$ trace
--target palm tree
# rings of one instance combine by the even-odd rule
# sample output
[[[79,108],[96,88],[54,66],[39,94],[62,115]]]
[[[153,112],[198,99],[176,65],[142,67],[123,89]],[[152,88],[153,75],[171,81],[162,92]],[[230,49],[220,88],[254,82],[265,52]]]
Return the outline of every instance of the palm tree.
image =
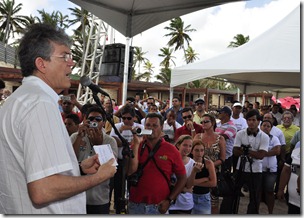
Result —
[[[137,64],[137,69],[138,69],[137,73],[140,74],[140,68],[142,63],[147,64],[145,63],[149,60],[143,56],[148,52],[143,52],[141,47],[139,47],[135,46],[134,49],[134,54],[133,63],[134,69]]]
[[[28,27],[37,22],[38,22],[38,18],[35,16],[29,15],[31,16],[26,16],[25,19],[26,20],[25,23],[25,29],[27,29],[27,27]]]
[[[22,9],[22,4],[20,3],[16,5],[14,0],[3,0],[0,4],[0,21],[1,25],[0,26],[0,32],[3,34],[4,32],[4,36],[2,37],[2,41],[6,44],[8,43],[9,38],[13,37],[14,38],[15,33],[20,33],[20,32],[23,28],[22,24],[23,25],[24,25],[26,21],[25,16],[19,15],[16,14]]]
[[[69,26],[71,26],[77,24],[79,25],[74,29],[77,31],[78,31],[82,32],[84,27],[90,27],[90,24],[89,19],[90,15],[88,11],[83,9],[81,9],[77,7],[73,8],[69,8],[70,12],[71,10],[71,15],[72,15],[76,18],[69,20]]]
[[[69,27],[69,23],[68,15],[63,15],[61,12],[57,11],[53,11],[50,15],[50,13],[44,11],[44,9],[42,10],[37,10],[41,17],[42,18],[37,17],[37,21],[40,23],[46,23],[51,25],[55,27],[59,27],[65,29]]]
[[[158,54],[158,56],[163,57],[164,57],[163,61],[160,64],[162,67],[163,65],[165,69],[169,69],[170,65],[170,63],[171,61],[173,65],[176,65],[173,59],[177,57],[173,56],[172,57],[173,49],[168,48],[164,47],[159,50],[163,53]]]
[[[144,81],[149,82],[154,71],[153,70],[154,67],[150,61],[146,61],[144,67],[145,70],[144,73],[138,74],[135,76],[135,80],[146,80]]]
[[[175,46],[175,51],[179,49],[182,49],[184,53],[185,58],[186,58],[185,41],[187,44],[187,46],[189,46],[189,42],[192,40],[188,34],[186,33],[196,31],[196,30],[189,27],[192,25],[186,25],[188,26],[184,27],[184,23],[180,17],[177,18],[171,19],[171,23],[170,23],[169,27],[165,27],[165,29],[171,31],[170,33],[166,34],[165,35],[165,36],[169,36],[171,37],[168,43],[167,42],[168,46]]]
[[[228,46],[228,48],[233,48],[238,47],[246,43],[250,40],[249,36],[246,36],[246,37],[242,34],[238,34],[233,38],[234,40],[233,42],[232,40]]]
[[[234,84],[230,83],[228,83],[225,79],[217,77],[211,77],[203,79],[194,81],[189,84],[189,87],[194,88],[198,88],[202,87],[215,89],[222,90],[234,90],[237,88]]]
[[[82,38],[81,39],[83,40],[78,42],[85,51],[86,43],[86,38],[88,38],[84,36],[88,35],[88,34],[90,27],[90,23],[89,19],[91,15],[87,10],[81,9],[77,7],[68,9],[73,12],[70,13],[76,18],[74,19],[69,20],[69,27],[71,27],[73,25],[78,24],[78,25],[74,30],[74,35],[82,35],[82,37],[76,37],[76,39]]]
[[[196,53],[195,52],[191,46],[189,46],[186,51],[186,63],[192,63],[197,59],[199,59],[198,56],[200,54]]]
[[[161,68],[161,72],[157,75],[154,77],[162,83],[165,84],[170,84],[171,78],[171,69],[169,68]]]
[[[56,12],[57,21],[57,25],[58,27],[66,29],[67,28],[70,26],[69,23],[69,17],[68,15],[64,15],[59,11]]]

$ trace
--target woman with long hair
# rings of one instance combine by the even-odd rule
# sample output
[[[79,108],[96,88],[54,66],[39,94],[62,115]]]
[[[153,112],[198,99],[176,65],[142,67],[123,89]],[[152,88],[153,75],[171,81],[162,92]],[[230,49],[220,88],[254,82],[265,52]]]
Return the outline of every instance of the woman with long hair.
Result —
[[[202,141],[205,145],[205,157],[207,157],[211,160],[213,161],[215,167],[216,173],[220,172],[221,169],[221,165],[224,163],[226,155],[226,142],[223,136],[220,135],[215,132],[216,125],[216,121],[214,116],[210,114],[204,114],[202,117],[202,122],[201,122],[203,130],[203,133],[196,134],[195,138],[193,139],[198,139]],[[211,194],[211,208],[212,214],[218,214],[219,212],[219,197],[216,193],[216,187],[212,189]]]
[[[171,205],[169,209],[169,214],[191,214],[194,203],[193,204],[192,188],[194,183],[194,179],[197,172],[199,172],[202,168],[202,163],[200,162],[196,163],[193,159],[189,157],[190,152],[191,154],[193,140],[191,136],[189,135],[181,135],[177,140],[175,144],[176,147],[179,151],[181,155],[186,170],[187,180],[186,184],[183,190],[178,196],[174,204]]]
[[[203,142],[197,139],[193,141],[192,153],[193,159],[196,163],[202,163],[202,169],[196,173],[194,183],[193,192],[193,196],[194,206],[192,210],[192,214],[211,214],[211,205],[210,192],[210,188],[216,186],[216,174],[214,165],[213,161],[210,160],[204,156],[205,147]]]

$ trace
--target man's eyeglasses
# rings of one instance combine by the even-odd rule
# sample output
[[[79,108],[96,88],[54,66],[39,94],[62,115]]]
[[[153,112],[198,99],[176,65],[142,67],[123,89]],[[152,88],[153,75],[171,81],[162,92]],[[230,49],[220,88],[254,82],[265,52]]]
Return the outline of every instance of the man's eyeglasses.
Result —
[[[147,105],[152,104],[154,103],[148,102],[147,101]]]
[[[92,117],[88,117],[88,120],[92,121],[96,120],[98,122],[103,121],[103,120],[102,116],[90,116]]]
[[[211,120],[205,120],[200,122],[202,123],[201,124],[205,123],[204,124],[211,122]]]
[[[74,59],[73,58],[73,57],[71,53],[67,53],[61,56],[52,55],[51,57],[63,58],[65,61],[66,62],[67,62]]]
[[[132,117],[122,117],[123,121],[124,120],[128,119],[126,120],[132,120],[134,118]]]
[[[196,106],[203,105],[205,104],[203,103],[196,103]]]
[[[187,115],[189,116],[184,116],[183,118],[184,120],[189,119],[193,118],[192,117],[192,115]]]

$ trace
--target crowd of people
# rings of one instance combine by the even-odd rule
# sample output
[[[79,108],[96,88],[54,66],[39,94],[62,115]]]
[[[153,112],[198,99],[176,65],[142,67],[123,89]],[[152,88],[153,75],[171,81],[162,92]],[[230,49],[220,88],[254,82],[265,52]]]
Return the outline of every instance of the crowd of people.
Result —
[[[21,40],[18,54],[24,78],[21,86],[7,98],[0,108],[0,161],[3,166],[0,170],[0,213],[5,214],[109,214],[112,201],[116,214],[230,214],[237,213],[239,198],[247,191],[250,195],[247,214],[258,214],[260,203],[264,202],[267,206],[269,214],[273,213],[275,199],[286,199],[289,214],[300,214],[300,116],[294,105],[288,110],[284,110],[277,104],[260,106],[259,102],[250,103],[246,101],[244,105],[237,101],[211,112],[207,110],[207,106],[203,98],[196,99],[193,106],[183,108],[179,97],[173,97],[172,106],[152,96],[142,99],[138,94],[128,97],[123,105],[117,106],[115,100],[102,95],[96,104],[87,103],[83,105],[78,102],[74,94],[60,95],[63,90],[70,87],[69,75],[74,64],[70,51],[71,41],[64,32],[44,24],[36,24],[29,29]],[[224,173],[229,174],[235,178],[232,195],[220,196],[218,176]],[[110,146],[117,163],[115,167],[113,158],[104,164],[100,163],[93,145]],[[5,89],[5,83],[0,80],[0,89]],[[142,130],[153,130],[146,133]]]

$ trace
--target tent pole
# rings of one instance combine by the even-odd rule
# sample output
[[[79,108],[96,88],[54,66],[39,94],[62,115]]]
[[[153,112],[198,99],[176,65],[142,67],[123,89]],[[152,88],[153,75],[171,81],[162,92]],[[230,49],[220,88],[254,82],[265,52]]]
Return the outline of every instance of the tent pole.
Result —
[[[123,105],[126,101],[127,95],[128,77],[129,60],[129,52],[130,48],[129,46],[130,42],[130,38],[128,37],[126,37],[125,53],[124,64],[124,69],[123,86],[122,99],[122,103]]]
[[[172,87],[170,87],[170,97],[169,108],[173,107],[172,106],[173,94],[174,88]]]

